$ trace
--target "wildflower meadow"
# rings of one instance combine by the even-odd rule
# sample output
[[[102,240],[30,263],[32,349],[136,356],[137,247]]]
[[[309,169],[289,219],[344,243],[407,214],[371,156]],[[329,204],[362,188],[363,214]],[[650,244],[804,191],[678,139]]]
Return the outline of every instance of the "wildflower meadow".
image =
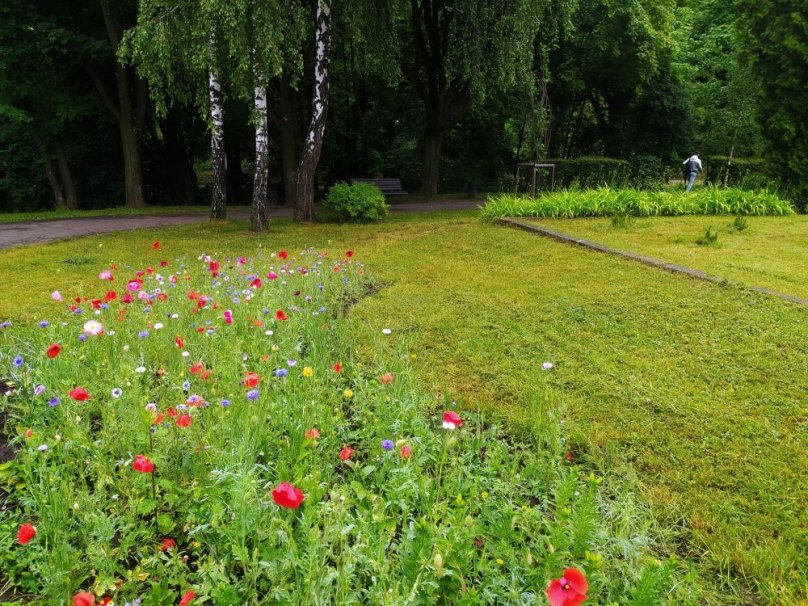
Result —
[[[10,604],[224,605],[261,604],[639,604],[686,603],[685,584],[677,581],[677,562],[656,559],[650,531],[626,524],[596,473],[581,468],[567,446],[561,420],[537,419],[535,430],[514,437],[468,402],[436,401],[421,389],[408,369],[407,342],[393,329],[380,330],[378,355],[357,355],[345,320],[353,304],[375,288],[371,272],[353,251],[251,251],[238,258],[207,251],[187,258],[155,243],[139,253],[140,266],[114,263],[91,270],[99,276],[94,291],[53,291],[50,317],[32,325],[0,324],[1,405],[14,458],[3,464],[0,475],[8,506],[0,512],[0,594]],[[538,372],[555,372],[549,360]]]

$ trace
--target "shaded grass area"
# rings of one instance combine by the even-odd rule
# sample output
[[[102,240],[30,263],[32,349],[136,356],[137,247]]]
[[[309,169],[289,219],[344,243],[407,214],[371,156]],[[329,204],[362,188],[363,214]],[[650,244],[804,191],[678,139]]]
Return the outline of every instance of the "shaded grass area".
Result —
[[[527,221],[568,234],[595,241],[617,249],[640,253],[693,268],[749,286],[760,286],[808,299],[808,215],[791,215],[786,217],[746,217],[744,229],[739,230],[733,217],[711,216],[632,218],[616,226],[612,220],[595,218],[567,220],[533,219]],[[710,226],[717,231],[717,240],[714,245],[706,246],[698,244]]]
[[[806,487],[808,469],[805,396],[808,386],[808,313],[802,308],[729,287],[717,287],[502,228],[481,224],[472,212],[398,216],[376,226],[297,226],[278,221],[267,236],[250,236],[242,222],[217,226],[186,226],[92,237],[0,252],[0,268],[8,295],[0,300],[0,317],[33,321],[47,315],[47,306],[28,305],[29,295],[61,288],[67,296],[89,285],[81,259],[94,264],[125,256],[159,237],[165,248],[199,250],[201,242],[217,252],[242,252],[247,245],[357,249],[385,288],[351,312],[366,358],[377,356],[373,336],[385,326],[409,336],[416,357],[412,362],[422,380],[441,398],[446,395],[464,407],[507,415],[515,431],[530,426],[528,417],[538,402],[549,409],[546,423],[560,417],[565,437],[574,444],[573,455],[607,471],[623,474],[629,487],[635,481],[660,521],[673,531],[665,547],[694,563],[700,574],[705,604],[797,604],[806,597]],[[556,365],[549,372],[541,369],[545,360]]]
[[[76,218],[107,217],[154,215],[180,215],[194,213],[205,213],[209,211],[209,206],[148,206],[140,208],[119,207],[103,209],[79,210],[61,210],[13,213],[0,213],[0,223],[12,223],[24,221],[33,221]],[[229,210],[249,210],[247,206],[239,207],[230,205]]]

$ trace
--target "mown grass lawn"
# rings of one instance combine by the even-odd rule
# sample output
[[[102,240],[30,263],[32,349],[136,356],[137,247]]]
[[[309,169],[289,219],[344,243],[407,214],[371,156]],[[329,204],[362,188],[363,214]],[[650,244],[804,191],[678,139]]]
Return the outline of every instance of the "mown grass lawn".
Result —
[[[309,227],[276,222],[266,237],[247,234],[244,224],[178,227],[95,237],[0,252],[5,297],[0,300],[0,317],[33,322],[48,313],[46,294],[57,287],[69,292],[95,284],[86,268],[129,257],[153,239],[160,239],[166,248],[240,253],[249,246],[355,248],[385,288],[356,306],[351,314],[365,359],[379,355],[370,336],[385,326],[408,336],[418,377],[438,396],[458,400],[458,406],[505,416],[515,432],[530,426],[528,416],[542,410],[545,423],[561,423],[564,434],[575,446],[572,455],[606,472],[607,480],[624,490],[636,490],[651,507],[665,531],[660,535],[665,547],[692,562],[699,574],[705,604],[797,604],[806,598],[806,476],[808,472],[805,395],[808,390],[808,313],[805,308],[730,287],[719,287],[538,238],[522,232],[480,223],[473,213],[395,216],[383,224],[369,227],[321,225]],[[555,366],[543,371],[544,361]]]
[[[209,206],[148,206],[139,208],[118,207],[105,209],[75,210],[59,210],[13,213],[0,213],[0,224],[27,221],[38,221],[60,219],[102,217],[118,217],[152,215],[174,215],[192,213],[205,213],[209,211]],[[250,207],[230,207],[230,211],[236,208],[247,211]]]
[[[792,215],[780,217],[746,217],[746,229],[738,230],[734,224],[735,218],[730,216],[698,216],[627,218],[625,224],[615,227],[609,218],[553,219],[525,219],[527,221],[579,237],[595,241],[622,250],[640,253],[697,269],[749,286],[760,286],[808,299],[808,215]],[[712,246],[699,245],[698,241],[704,237],[709,226],[718,231],[717,245]]]

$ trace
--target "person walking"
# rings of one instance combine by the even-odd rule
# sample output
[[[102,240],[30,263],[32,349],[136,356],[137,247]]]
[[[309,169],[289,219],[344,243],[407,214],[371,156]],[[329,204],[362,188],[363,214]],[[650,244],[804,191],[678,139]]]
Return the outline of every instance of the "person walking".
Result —
[[[697,153],[695,153],[683,162],[683,173],[686,177],[686,192],[690,191],[693,185],[698,172],[703,171],[702,163]]]

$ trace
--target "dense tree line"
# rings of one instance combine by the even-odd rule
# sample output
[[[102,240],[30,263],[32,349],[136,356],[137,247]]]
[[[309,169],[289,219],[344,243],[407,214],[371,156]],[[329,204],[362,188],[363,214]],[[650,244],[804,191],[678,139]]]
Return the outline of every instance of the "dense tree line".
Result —
[[[697,148],[710,155],[769,156],[773,172],[798,191],[808,163],[804,83],[808,74],[808,26],[795,0],[709,0],[698,4],[683,0],[491,0],[385,0],[381,2],[332,0],[117,0],[7,0],[0,7],[0,202],[3,210],[157,204],[211,204],[211,218],[225,218],[227,204],[253,204],[252,228],[263,231],[270,197],[294,206],[297,220],[311,221],[317,189],[340,179],[380,175],[401,177],[407,187],[431,196],[439,191],[504,186],[518,161],[598,155],[628,159],[650,155],[671,162]]]

